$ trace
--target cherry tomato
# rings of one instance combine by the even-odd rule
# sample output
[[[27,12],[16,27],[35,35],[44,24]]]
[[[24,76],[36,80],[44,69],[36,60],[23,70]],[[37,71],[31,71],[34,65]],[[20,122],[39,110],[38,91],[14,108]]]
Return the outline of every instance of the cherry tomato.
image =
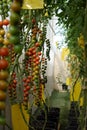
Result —
[[[42,54],[39,50],[38,55],[40,56]]]
[[[33,17],[32,22],[34,25],[36,22],[36,21]]]
[[[37,47],[41,46],[39,45],[41,44],[37,42],[35,45]]]
[[[2,27],[0,30],[0,35],[3,36],[5,35],[5,31]]]
[[[18,26],[11,25],[9,28],[9,33],[10,31],[11,35],[18,35],[19,33]]]
[[[4,26],[3,25],[3,22],[1,20],[0,22],[0,27]]]
[[[0,125],[5,125],[6,124],[6,120],[4,116],[3,118],[0,114]]]
[[[6,99],[6,93],[4,91],[0,90],[0,101],[5,101]]]
[[[9,42],[12,44],[18,44],[20,41],[20,37],[15,35],[11,35],[10,39],[9,37]]]
[[[4,19],[3,21],[3,25],[7,26],[9,24],[9,20],[8,19]]]
[[[9,45],[10,43],[8,39],[4,39],[3,42],[4,45]]]
[[[0,43],[3,43],[4,40],[2,36],[0,36]]]
[[[0,50],[0,56],[8,56],[9,54],[9,49],[6,47],[1,47]]]
[[[26,86],[26,89],[27,91],[30,90],[30,86]]]
[[[4,70],[1,70],[0,73],[0,80],[6,80],[8,77],[9,76],[8,71]]]
[[[20,11],[21,7],[20,2],[16,1],[14,1],[11,6],[11,9],[16,12]]]
[[[20,19],[20,15],[15,12],[12,12],[10,17],[10,21],[11,25],[15,25],[14,24],[16,25]]]
[[[10,38],[11,35],[9,31],[6,33],[6,37],[9,38]]]
[[[22,45],[15,45],[14,47],[14,51],[17,53],[21,53],[22,49]]]
[[[6,105],[4,101],[0,101],[0,110],[5,110]]]
[[[7,81],[4,80],[0,80],[0,90],[6,90],[8,86],[8,85]]]
[[[8,61],[5,59],[0,59],[0,69],[6,69],[8,66]]]

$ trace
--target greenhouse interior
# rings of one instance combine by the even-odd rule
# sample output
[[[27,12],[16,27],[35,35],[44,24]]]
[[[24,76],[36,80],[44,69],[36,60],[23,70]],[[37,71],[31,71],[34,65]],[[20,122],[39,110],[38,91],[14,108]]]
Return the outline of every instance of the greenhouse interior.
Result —
[[[87,0],[0,0],[0,130],[87,130]]]

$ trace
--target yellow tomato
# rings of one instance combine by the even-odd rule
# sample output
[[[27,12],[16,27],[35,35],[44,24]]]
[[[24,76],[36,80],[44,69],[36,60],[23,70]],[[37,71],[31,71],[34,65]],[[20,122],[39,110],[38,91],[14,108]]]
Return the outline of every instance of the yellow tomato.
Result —
[[[4,39],[3,44],[5,45],[9,45],[10,43],[8,39]]]
[[[2,27],[2,29],[0,29],[0,35],[4,36],[5,35],[5,31]]]

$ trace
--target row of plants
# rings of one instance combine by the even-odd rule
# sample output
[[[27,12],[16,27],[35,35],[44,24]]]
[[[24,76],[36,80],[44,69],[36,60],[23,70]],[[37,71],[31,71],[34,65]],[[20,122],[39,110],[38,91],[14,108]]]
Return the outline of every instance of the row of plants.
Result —
[[[11,105],[16,104],[20,104],[20,110],[22,115],[25,122],[28,127],[31,127],[26,122],[22,109],[22,104],[26,112],[26,113],[32,116],[32,111],[34,107],[38,108],[38,106],[41,110],[42,106],[44,106],[45,100],[43,96],[44,95],[45,85],[47,82],[47,74],[46,76],[47,64],[48,60],[50,60],[50,48],[51,48],[50,44],[50,40],[46,38],[48,19],[48,15],[46,15],[47,12],[46,5],[44,9],[32,10],[25,9],[25,10],[21,9],[22,7],[22,2],[24,1],[17,0],[13,0],[13,1],[9,0],[5,1],[6,0],[2,0],[1,2],[0,0],[0,17],[1,17],[0,24],[0,124],[2,125],[6,125],[11,129],[6,122],[5,109],[6,111],[6,102],[7,96],[8,94]],[[3,11],[2,13],[1,11],[2,9]],[[3,9],[6,8],[6,10]]]

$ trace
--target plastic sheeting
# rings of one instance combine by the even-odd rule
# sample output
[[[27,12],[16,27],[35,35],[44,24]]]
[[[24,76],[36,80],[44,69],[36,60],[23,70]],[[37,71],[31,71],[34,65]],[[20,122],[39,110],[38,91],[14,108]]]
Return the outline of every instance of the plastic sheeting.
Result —
[[[60,32],[60,28],[59,30],[58,26],[56,26],[57,19],[54,16],[51,21],[50,19],[47,30],[47,38],[50,39],[51,48],[50,55],[51,60],[49,61],[48,62],[47,69],[47,73],[48,81],[46,85],[48,87],[46,87],[49,93],[50,96],[52,94],[50,93],[54,90],[52,89],[62,90],[62,83],[66,83],[66,80],[69,74],[68,70],[67,69],[67,63],[64,59],[64,61],[62,61],[61,54],[61,49],[58,49],[56,45],[56,43],[62,44],[60,43],[63,42],[64,38],[63,34],[61,33]],[[58,81],[59,79],[61,82],[61,83]],[[57,31],[57,35],[56,33]]]

